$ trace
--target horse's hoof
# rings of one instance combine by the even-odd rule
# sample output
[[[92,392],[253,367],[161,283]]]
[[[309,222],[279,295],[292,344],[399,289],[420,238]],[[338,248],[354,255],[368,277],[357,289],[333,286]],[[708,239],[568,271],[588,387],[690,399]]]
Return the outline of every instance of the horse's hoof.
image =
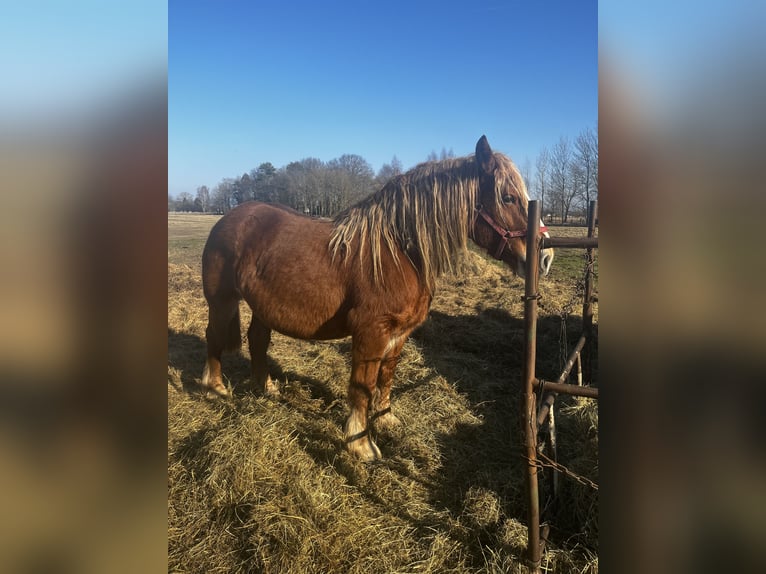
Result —
[[[389,431],[401,426],[401,422],[389,409],[386,413],[374,418],[374,424],[377,431]]]
[[[207,389],[206,398],[210,399],[221,398],[225,398],[227,399],[231,397],[231,392],[222,385],[221,386],[211,387],[206,387]]]
[[[269,378],[266,382],[264,386],[263,394],[267,397],[272,398],[280,398],[280,391],[278,383],[276,383]]]
[[[265,381],[261,380],[259,381],[255,377],[251,378],[252,391],[257,395],[269,398],[276,399],[281,396],[278,382],[273,381],[270,377],[267,377]]]
[[[356,458],[363,462],[373,462],[382,459],[382,455],[376,444],[368,437],[363,437],[348,443],[347,447],[350,453]]]

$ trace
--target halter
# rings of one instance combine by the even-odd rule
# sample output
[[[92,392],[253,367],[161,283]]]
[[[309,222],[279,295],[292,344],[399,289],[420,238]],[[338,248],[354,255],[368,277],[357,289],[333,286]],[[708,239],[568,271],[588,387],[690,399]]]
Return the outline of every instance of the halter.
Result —
[[[527,230],[510,231],[501,226],[484,210],[482,205],[480,204],[475,207],[477,215],[477,221],[480,216],[501,238],[496,248],[494,254],[487,250],[496,259],[500,260],[502,254],[507,246],[510,239],[516,237],[526,237]],[[547,231],[547,227],[543,225],[538,229],[541,234]]]

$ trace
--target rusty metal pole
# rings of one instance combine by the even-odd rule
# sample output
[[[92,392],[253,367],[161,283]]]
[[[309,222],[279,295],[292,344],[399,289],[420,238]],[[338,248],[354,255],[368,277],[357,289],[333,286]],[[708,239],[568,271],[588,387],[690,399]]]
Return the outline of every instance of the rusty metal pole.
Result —
[[[568,383],[561,383],[539,379],[534,379],[533,384],[535,389],[542,387],[542,392],[547,394],[547,392],[598,399],[599,393],[599,388],[594,386],[586,385],[580,386]],[[548,404],[547,401],[543,401],[543,409]]]
[[[543,248],[598,248],[598,238],[596,237],[591,238],[585,237],[543,237],[541,240],[541,244]]]
[[[569,376],[573,365],[578,364],[578,386],[582,388],[581,352],[587,340],[585,333],[582,334],[566,363],[564,369],[555,382],[561,386]],[[540,427],[545,421],[549,412],[552,413],[554,404],[557,394],[556,392],[548,392],[542,396],[538,409],[537,419],[538,423],[538,432]],[[545,385],[550,390],[550,382],[545,381]],[[536,388],[539,386],[539,379],[534,384]]]
[[[538,201],[530,201],[528,208],[528,224],[526,242],[525,288],[524,305],[524,326],[525,330],[523,376],[524,388],[522,414],[522,424],[527,464],[526,478],[528,494],[528,566],[530,574],[539,574],[541,562],[540,517],[537,469],[537,432],[536,399],[534,388],[536,352],[537,310],[539,260],[539,242],[540,206]]]
[[[587,383],[592,385],[592,343],[593,321],[593,268],[594,260],[592,248],[588,248],[586,252],[586,265],[585,282],[583,306],[583,332],[587,340],[583,353],[582,362],[583,369]],[[588,226],[588,238],[593,238],[595,233],[597,214],[597,202],[592,199],[589,205],[587,222]]]

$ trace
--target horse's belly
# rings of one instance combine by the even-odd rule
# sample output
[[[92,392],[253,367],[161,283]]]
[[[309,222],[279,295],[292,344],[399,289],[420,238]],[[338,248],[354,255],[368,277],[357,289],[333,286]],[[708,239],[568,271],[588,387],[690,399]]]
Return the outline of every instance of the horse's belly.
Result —
[[[283,230],[283,234],[273,234],[255,241],[251,236],[251,247],[239,261],[236,272],[239,292],[250,306],[255,317],[265,326],[291,337],[303,339],[327,339],[340,338],[348,335],[346,315],[343,311],[346,294],[344,283],[330,263],[326,245],[328,238],[323,235],[307,245],[312,236]]]
[[[326,340],[343,338],[350,335],[349,330],[342,324],[333,324],[330,322],[318,326],[296,325],[288,325],[283,328],[277,327],[273,327],[280,333],[293,338],[312,340]]]
[[[328,297],[320,291],[296,293],[289,289],[267,293],[262,289],[256,300],[247,300],[254,315],[262,324],[283,334],[294,338],[305,339],[336,339],[350,335],[347,323],[347,313],[343,311],[342,301],[335,297]]]

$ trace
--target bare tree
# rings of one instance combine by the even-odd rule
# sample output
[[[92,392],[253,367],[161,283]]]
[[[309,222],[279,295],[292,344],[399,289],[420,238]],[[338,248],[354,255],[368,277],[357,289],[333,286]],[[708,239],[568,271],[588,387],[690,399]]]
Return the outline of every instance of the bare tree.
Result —
[[[594,148],[593,146],[594,154],[593,174],[592,185],[596,198],[598,195],[598,183],[599,179],[598,177],[599,157],[598,134],[598,128],[594,129],[592,133],[593,137]]]
[[[561,218],[562,223],[566,222],[568,213],[568,207],[571,202],[567,200],[567,196],[571,191],[572,185],[570,164],[572,160],[572,151],[570,142],[565,136],[561,136],[558,142],[553,146],[550,157],[551,181],[551,189],[552,209],[558,213]]]
[[[354,154],[345,154],[327,163],[329,168],[334,169],[339,168],[347,172],[352,176],[356,178],[372,178],[374,175],[374,171],[367,161],[361,156]]]
[[[351,154],[345,154],[327,163],[328,171],[328,176],[332,181],[332,185],[337,192],[337,205],[334,206],[333,213],[337,212],[372,192],[374,188],[373,182],[374,171],[367,161],[359,155]]]
[[[591,128],[587,128],[580,133],[575,142],[575,160],[579,166],[583,173],[582,192],[582,196],[586,208],[592,198],[597,195],[598,187],[598,140],[597,135]]]
[[[390,163],[384,164],[381,167],[376,176],[375,181],[377,187],[382,187],[392,178],[403,173],[401,161],[394,155]]]
[[[544,218],[546,213],[545,208],[545,194],[549,184],[550,159],[550,155],[547,147],[543,147],[538,156],[536,162],[536,182],[541,205],[541,212]]]
[[[531,163],[528,156],[527,158],[526,156],[519,169],[526,188],[528,194],[531,193],[532,188],[530,175],[531,173]]]
[[[235,185],[237,180],[230,178],[226,178],[220,182],[213,191],[211,199],[211,208],[217,213],[226,213],[233,208],[236,204],[234,197]]]
[[[586,195],[587,181],[586,171],[582,165],[574,160],[570,162],[569,172],[570,170],[570,184],[564,199],[564,212],[567,218],[576,211],[579,211],[585,204],[584,200]]]
[[[195,201],[198,201],[202,212],[208,212],[210,208],[210,193],[208,187],[204,185],[197,187],[197,193]]]
[[[323,180],[324,163],[316,158],[305,158],[301,161],[289,163],[285,168],[281,169],[275,179],[276,184],[279,189],[279,202],[290,205],[299,211],[313,215],[326,215],[325,210]]]
[[[442,149],[440,153],[439,160],[443,160],[442,161],[447,159],[454,158],[455,156],[453,149],[451,147],[448,151],[445,147],[442,147]]]
[[[193,198],[191,194],[187,192],[180,192],[177,198],[176,206],[176,210],[186,212],[193,210]]]

